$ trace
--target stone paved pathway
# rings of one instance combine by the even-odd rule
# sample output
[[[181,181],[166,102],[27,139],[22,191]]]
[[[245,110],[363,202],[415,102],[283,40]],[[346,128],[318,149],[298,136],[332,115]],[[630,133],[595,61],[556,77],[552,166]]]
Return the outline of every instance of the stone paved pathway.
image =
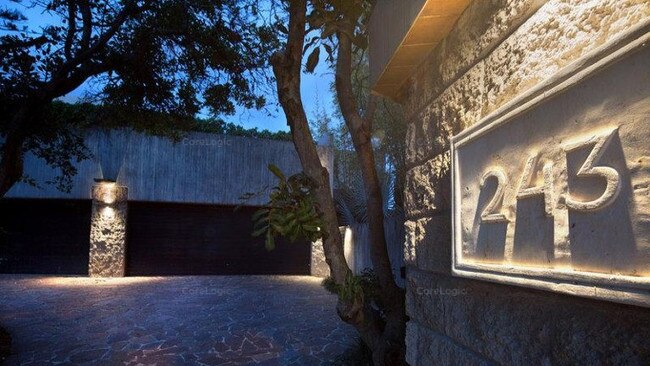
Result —
[[[327,293],[316,278],[295,276],[167,277],[138,277],[119,279],[98,279],[66,277],[47,277],[0,275],[0,322],[13,337],[13,353],[7,365],[76,364],[105,365],[332,365],[335,358],[355,343],[355,330],[340,321],[335,312],[335,297]]]

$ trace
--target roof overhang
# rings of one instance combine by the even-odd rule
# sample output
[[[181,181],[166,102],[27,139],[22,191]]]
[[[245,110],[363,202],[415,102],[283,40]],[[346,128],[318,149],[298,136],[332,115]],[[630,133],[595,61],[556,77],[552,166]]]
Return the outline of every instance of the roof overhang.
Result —
[[[412,74],[416,68],[426,57],[448,34],[461,14],[471,0],[379,0],[371,17],[370,26],[370,72],[372,92],[395,99],[403,88],[405,82]]]

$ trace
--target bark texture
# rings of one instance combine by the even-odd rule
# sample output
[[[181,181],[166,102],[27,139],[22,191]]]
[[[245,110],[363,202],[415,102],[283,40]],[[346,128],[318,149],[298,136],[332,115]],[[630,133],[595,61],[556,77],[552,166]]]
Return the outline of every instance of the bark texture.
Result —
[[[284,51],[276,53],[271,60],[276,80],[279,100],[285,113],[295,146],[305,173],[318,183],[316,194],[320,209],[327,226],[324,231],[329,234],[324,240],[324,250],[327,262],[330,267],[332,276],[337,284],[342,284],[347,276],[351,273],[344,256],[342,239],[338,233],[337,218],[334,203],[332,199],[328,171],[321,164],[313,138],[311,134],[301,98],[300,88],[302,60],[306,18],[306,1],[302,0],[290,1],[290,17],[288,41]]]
[[[366,200],[368,208],[372,259],[375,272],[379,281],[380,305],[372,303],[371,299],[339,300],[337,307],[338,314],[345,321],[355,326],[365,344],[372,350],[374,365],[404,365],[404,344],[405,326],[404,291],[397,286],[394,280],[386,247],[383,223],[383,203],[371,141],[373,98],[364,118],[359,115],[352,91],[351,80],[351,40],[343,32],[338,33],[339,47],[336,75],[337,93],[342,112],[351,132],[356,152],[361,164],[364,183],[367,195]],[[286,115],[293,139],[305,173],[319,183],[317,198],[327,226],[324,231],[330,234],[324,240],[324,252],[334,281],[342,286],[351,272],[345,260],[342,242],[338,232],[336,212],[329,185],[328,172],[321,165],[301,100],[300,81],[306,21],[306,0],[291,0],[289,4],[289,31],[286,48],[273,57],[272,62],[280,103]]]
[[[374,364],[383,365],[396,365],[404,362],[405,348],[404,342],[406,326],[405,303],[405,292],[395,283],[386,244],[382,192],[376,169],[374,153],[372,143],[372,126],[376,101],[374,96],[370,97],[363,116],[360,115],[353,91],[352,84],[352,41],[350,37],[354,32],[354,25],[356,20],[348,19],[342,23],[341,28],[337,33],[338,47],[335,81],[338,102],[346,124],[351,135],[356,154],[359,160],[366,196],[366,201],[369,225],[370,248],[374,271],[378,278],[381,290],[379,294],[385,319],[384,328],[380,339],[372,350]]]

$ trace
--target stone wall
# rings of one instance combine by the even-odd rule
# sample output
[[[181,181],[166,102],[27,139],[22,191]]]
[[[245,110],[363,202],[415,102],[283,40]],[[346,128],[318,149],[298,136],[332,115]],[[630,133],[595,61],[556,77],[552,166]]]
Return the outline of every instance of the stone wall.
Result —
[[[100,183],[92,187],[92,204],[88,274],[92,277],[123,277],[126,273],[126,248],[128,188],[111,183]]]
[[[524,92],[552,77],[556,72],[595,48],[650,22],[650,4],[645,0],[475,0],[470,4],[446,39],[437,46],[408,82],[400,97],[408,119],[407,148],[408,171],[405,195],[406,216],[407,310],[410,319],[407,332],[407,361],[412,365],[452,364],[646,364],[650,362],[650,310],[643,308],[451,276],[451,212],[449,138],[477,122]]]

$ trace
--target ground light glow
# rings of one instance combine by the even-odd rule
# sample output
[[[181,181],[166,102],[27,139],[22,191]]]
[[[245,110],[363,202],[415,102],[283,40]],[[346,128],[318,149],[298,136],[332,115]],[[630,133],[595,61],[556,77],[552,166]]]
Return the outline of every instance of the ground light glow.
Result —
[[[322,278],[310,276],[278,276],[278,278],[282,278],[282,280],[285,280],[289,282],[300,283],[317,283],[322,282]]]
[[[162,280],[162,277],[106,277],[102,278],[94,277],[50,277],[40,278],[41,277],[33,279],[33,281],[50,287],[105,287],[126,286],[147,283],[157,282]]]

